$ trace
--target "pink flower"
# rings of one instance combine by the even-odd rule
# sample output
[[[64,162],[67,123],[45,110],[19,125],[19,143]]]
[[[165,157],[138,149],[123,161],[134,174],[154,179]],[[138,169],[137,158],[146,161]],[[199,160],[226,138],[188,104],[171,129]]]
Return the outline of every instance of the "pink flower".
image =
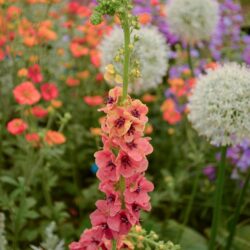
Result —
[[[91,213],[90,217],[92,226],[95,227],[100,227],[104,236],[108,239],[112,239],[116,236],[118,231],[113,231],[112,228],[113,227],[112,223],[111,218],[105,209],[105,207],[101,207],[103,210],[98,209]]]
[[[103,234],[103,230],[99,227],[95,227],[97,228],[88,229],[84,231],[79,242],[74,242],[70,244],[69,249],[72,250],[99,250],[102,243]]]
[[[38,83],[42,82],[43,78],[42,74],[41,73],[40,66],[37,64],[34,65],[28,68],[28,78],[30,78],[34,83]]]
[[[110,114],[107,118],[106,123],[110,133],[111,137],[112,137],[115,135],[119,137],[125,135],[129,130],[132,123],[131,119],[131,115],[123,108],[116,108],[115,110],[111,111],[110,110]]]
[[[131,105],[128,109],[128,110],[131,114],[133,116],[143,123],[145,124],[148,120],[147,116],[146,115],[148,112],[148,107],[145,105],[139,100],[136,100],[132,101]]]
[[[120,213],[113,217],[110,217],[109,220],[110,228],[114,231],[119,232],[120,235],[126,235],[130,230],[132,226],[128,212],[124,211],[121,211]]]
[[[118,173],[118,169],[115,163],[115,158],[114,154],[110,151],[106,150],[102,150],[95,153],[96,163],[99,169],[98,168],[97,176],[100,180],[105,181],[107,180],[116,181],[119,179]]]
[[[42,98],[46,101],[50,101],[57,98],[59,93],[58,92],[57,86],[53,83],[46,83],[41,86],[41,90]]]
[[[143,172],[147,169],[148,165],[148,162],[146,158],[142,158],[142,160],[140,161],[136,161],[131,158],[126,152],[122,151],[120,151],[117,158],[115,162],[119,170],[121,175],[126,178],[133,176],[134,174]]]
[[[98,106],[102,104],[103,104],[103,98],[100,96],[86,96],[83,98],[85,103],[90,106]]]
[[[27,123],[22,120],[23,119],[16,118],[12,120],[7,124],[7,128],[8,132],[14,135],[19,135],[23,133],[28,127]]]
[[[40,100],[40,94],[31,82],[24,82],[14,88],[13,93],[16,100],[19,104],[24,105],[32,105],[36,103]]]
[[[124,193],[125,199],[126,202],[130,204],[135,203],[136,203],[143,206],[144,205],[149,202],[150,198],[148,194],[148,192],[149,192],[153,191],[154,187],[152,183],[149,181],[143,176],[139,175],[136,175],[128,179],[127,180],[127,184],[126,182],[127,187]]]
[[[36,107],[32,107],[31,112],[35,117],[40,118],[46,117],[48,114],[48,110],[45,109],[41,106],[34,106]]]
[[[130,142],[127,142],[121,139],[118,140],[117,143],[121,148],[124,151],[134,160],[136,161],[140,161],[147,155],[152,153],[153,152],[153,148],[149,142],[149,138],[140,138],[140,137]]]

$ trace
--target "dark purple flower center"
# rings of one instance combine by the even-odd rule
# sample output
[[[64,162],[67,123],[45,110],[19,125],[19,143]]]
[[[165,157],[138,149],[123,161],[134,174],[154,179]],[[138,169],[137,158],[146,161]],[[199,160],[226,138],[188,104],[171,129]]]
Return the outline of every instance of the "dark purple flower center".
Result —
[[[107,202],[109,203],[113,203],[115,200],[115,195],[114,194],[110,194],[107,198]]]
[[[124,126],[125,122],[125,118],[123,117],[119,117],[115,122],[115,127],[120,128]]]
[[[132,141],[133,142],[126,143],[126,144],[129,149],[133,149],[137,147],[137,145]]]
[[[110,167],[112,172],[116,167],[116,166],[111,160],[109,161],[108,162],[106,166],[106,167]]]
[[[128,155],[125,155],[121,157],[121,163],[124,168],[132,166],[131,165],[131,161]]]
[[[120,218],[121,222],[126,224],[130,224],[129,223],[127,216],[124,214],[122,214]]]
[[[135,109],[131,111],[131,113],[134,117],[139,118],[140,116],[140,112],[136,109]]]
[[[133,125],[132,124],[130,128],[129,128],[128,132],[127,132],[129,136],[132,135],[134,135],[135,131],[135,129]]]
[[[141,191],[141,186],[138,185],[137,189],[135,191],[136,193],[140,193]]]
[[[96,245],[99,245],[100,243],[100,241],[96,240],[93,236],[91,242]]]
[[[140,206],[134,203],[132,205],[132,210],[135,212],[139,212],[141,210]]]
[[[107,223],[103,223],[100,225],[103,230],[107,230],[109,228]]]
[[[113,104],[114,103],[114,99],[113,98],[109,96],[107,99],[107,104]]]

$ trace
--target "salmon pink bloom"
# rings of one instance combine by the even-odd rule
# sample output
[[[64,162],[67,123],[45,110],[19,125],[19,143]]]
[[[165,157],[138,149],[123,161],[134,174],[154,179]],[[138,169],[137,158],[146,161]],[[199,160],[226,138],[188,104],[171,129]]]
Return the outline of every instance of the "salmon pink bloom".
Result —
[[[106,123],[111,135],[113,135],[122,136],[126,134],[130,128],[131,124],[132,124],[131,117],[130,113],[128,112],[123,108],[118,108],[110,112],[110,114],[107,118]]]
[[[113,239],[115,235],[117,235],[118,230],[116,231],[111,229],[112,225],[112,221],[110,221],[110,217],[111,218],[106,210],[105,211],[106,207],[104,207],[96,210],[90,215],[91,223],[94,227],[99,227],[101,228],[103,233],[107,239]]]
[[[149,142],[149,138],[141,138],[139,137],[130,142],[127,142],[121,139],[117,141],[117,143],[121,148],[124,151],[134,160],[137,161],[141,161],[145,156],[150,154],[153,152],[153,148],[151,144]]]
[[[145,204],[149,202],[150,198],[148,194],[148,192],[152,192],[154,188],[153,184],[149,181],[143,176],[139,175],[135,175],[128,179],[127,180],[127,184],[126,182],[127,187],[124,194],[125,196],[125,201],[130,204],[135,203],[136,203],[143,206]]]
[[[32,107],[31,112],[35,117],[39,118],[43,118],[47,116],[48,114],[48,110],[43,108],[42,106],[34,106],[36,107]]]
[[[107,194],[106,200],[100,200],[96,202],[96,207],[99,209],[104,209],[109,216],[115,216],[121,209],[122,204],[119,195],[119,193],[114,191],[112,193],[112,191],[108,193]]]
[[[97,177],[101,180],[105,181],[106,180],[117,181],[119,178],[118,173],[118,169],[115,163],[115,158],[114,154],[110,151],[106,150],[102,150],[95,153],[96,163],[97,167],[98,165]]]
[[[100,96],[86,96],[83,98],[85,103],[90,106],[98,106],[102,104],[103,104],[103,98]]]
[[[103,234],[103,230],[99,227],[95,227],[95,228],[85,230],[82,235],[81,240],[78,242],[74,242],[69,245],[70,250],[99,250],[102,243]]]
[[[110,89],[106,107],[99,110],[105,112],[107,116],[101,119],[103,149],[95,153],[95,162],[98,167],[97,176],[100,181],[99,189],[106,194],[106,199],[97,201],[96,204],[97,209],[90,215],[92,230],[96,229],[101,230],[100,234],[103,236],[101,241],[94,241],[97,243],[90,249],[112,249],[111,240],[116,240],[118,248],[124,244],[121,244],[124,237],[130,231],[131,227],[139,223],[141,210],[148,211],[151,209],[149,193],[154,189],[153,184],[144,178],[144,173],[149,165],[146,156],[154,151],[150,143],[150,138],[143,137],[145,125],[148,120],[147,116],[148,108],[138,100],[133,101],[129,96],[121,105],[120,100],[122,92],[121,88],[117,87],[111,90]],[[88,238],[89,231],[85,231],[78,243],[75,242],[70,245],[70,250],[77,250],[88,249],[84,242],[92,243],[84,239]]]
[[[57,98],[59,93],[58,92],[57,86],[53,83],[46,83],[41,86],[41,92],[42,98],[46,101],[50,101]]]
[[[131,158],[126,152],[122,151],[120,151],[118,156],[115,162],[118,168],[121,175],[126,178],[130,177],[137,173],[141,173],[145,171],[146,170],[148,166],[148,162],[146,158],[145,157],[140,161],[136,161]]]
[[[131,220],[129,215],[128,212],[122,210],[120,213],[113,217],[110,217],[109,220],[110,227],[113,231],[118,232],[119,232],[120,235],[126,235],[130,230],[132,226]]]
[[[64,135],[62,133],[55,131],[50,130],[48,131],[47,131],[45,135],[44,140],[47,144],[51,146],[56,145],[62,144],[65,143],[66,139]]]
[[[40,66],[38,64],[34,64],[34,65],[28,68],[28,76],[34,83],[38,83],[42,82],[43,78],[43,77],[41,73]]]
[[[24,82],[14,88],[13,93],[16,100],[19,104],[24,105],[32,105],[36,103],[40,100],[40,94],[31,82]]]
[[[7,128],[8,132],[14,135],[19,135],[23,133],[28,127],[27,123],[25,123],[22,119],[16,118],[12,120],[7,124]]]
[[[148,114],[148,109],[146,105],[142,104],[143,103],[139,100],[134,100],[130,105],[132,106],[128,107],[128,111],[130,112],[132,116],[136,118],[143,123],[145,123],[149,120],[148,119],[146,116],[147,112]]]

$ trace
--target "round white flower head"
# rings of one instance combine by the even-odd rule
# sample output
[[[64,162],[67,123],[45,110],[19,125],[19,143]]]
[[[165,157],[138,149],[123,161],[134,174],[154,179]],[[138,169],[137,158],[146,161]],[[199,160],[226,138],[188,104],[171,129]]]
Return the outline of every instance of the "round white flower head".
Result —
[[[167,8],[167,18],[169,25],[170,31],[174,34],[180,37],[183,41],[187,42],[192,43],[202,40],[207,40],[212,34],[217,26],[219,19],[219,4],[214,0],[171,0]]]
[[[234,63],[228,63],[219,67],[215,70],[209,70],[207,74],[199,77],[197,84],[194,88],[189,101],[189,108],[190,112],[188,117],[194,128],[198,131],[199,135],[205,136],[211,143],[218,146],[233,145],[238,143],[245,138],[250,138],[250,70],[247,66]]]
[[[140,29],[133,32],[132,37],[136,35],[139,39],[135,44],[133,50],[131,57],[131,62],[130,67],[137,60],[140,65],[140,70],[141,76],[133,81],[130,87],[133,91],[140,92],[148,89],[157,87],[157,85],[161,83],[163,78],[166,74],[168,67],[168,57],[169,47],[163,35],[159,32],[157,28],[153,26],[145,26]],[[101,68],[102,72],[105,72],[106,65],[113,64],[122,77],[122,64],[115,61],[114,59],[119,49],[123,48],[124,43],[123,38],[123,32],[121,28],[116,26],[111,32],[110,34],[106,35],[100,45],[99,49],[101,53]]]

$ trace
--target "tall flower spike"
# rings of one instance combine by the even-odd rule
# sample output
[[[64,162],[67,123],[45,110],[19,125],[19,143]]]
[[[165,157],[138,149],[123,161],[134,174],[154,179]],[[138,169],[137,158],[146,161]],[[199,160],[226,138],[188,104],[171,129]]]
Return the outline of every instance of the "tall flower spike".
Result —
[[[85,230],[79,242],[75,242],[70,245],[70,250],[78,250],[93,249],[111,249],[111,240],[122,241],[125,235],[130,231],[131,227],[140,223],[140,210],[148,211],[151,209],[149,192],[153,191],[154,185],[144,177],[145,173],[148,166],[147,155],[152,153],[153,149],[150,143],[150,139],[143,137],[144,128],[147,121],[147,107],[138,100],[133,100],[128,96],[123,106],[119,103],[122,93],[121,88],[117,87],[109,91],[108,104],[101,110],[107,115],[102,125],[104,149],[95,153],[96,163],[99,168],[97,172],[97,176],[100,181],[100,190],[106,194],[105,200],[100,200],[96,202],[97,209],[90,216],[93,229]]]

